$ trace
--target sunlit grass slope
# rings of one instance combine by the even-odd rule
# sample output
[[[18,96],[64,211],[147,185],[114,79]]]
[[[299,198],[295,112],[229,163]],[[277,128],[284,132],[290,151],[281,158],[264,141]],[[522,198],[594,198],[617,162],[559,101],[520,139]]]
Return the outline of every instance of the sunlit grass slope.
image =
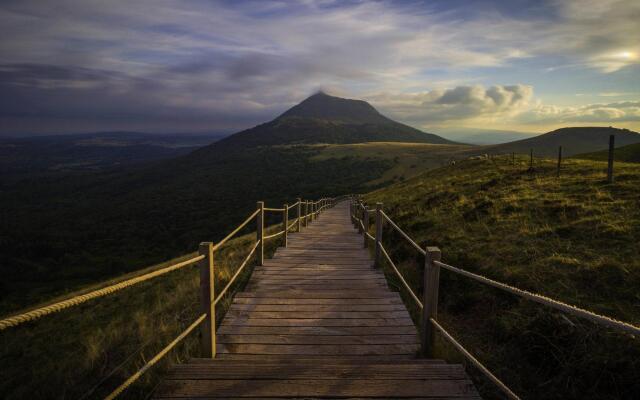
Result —
[[[459,159],[474,151],[479,151],[477,147],[465,145],[414,143],[390,142],[368,142],[353,144],[337,144],[315,145],[316,148],[321,148],[320,152],[310,160],[323,161],[334,159],[342,159],[381,160],[386,162],[389,167],[382,175],[368,182],[367,185],[372,186],[397,182],[410,178],[430,169],[448,164],[452,160]]]
[[[385,211],[420,244],[440,246],[445,262],[526,289],[636,324],[640,324],[640,168],[637,164],[616,163],[616,183],[606,184],[606,163],[571,159],[564,162],[560,178],[555,177],[555,161],[535,159],[535,169],[529,172],[528,157],[517,158],[514,166],[509,156],[483,160],[466,160],[451,166],[435,169],[407,181],[367,194],[367,203],[383,202]],[[530,399],[630,399],[640,397],[640,345],[638,339],[604,329],[458,276],[441,271],[440,317],[460,341],[519,393]],[[418,291],[423,260],[401,237],[385,228],[385,245]],[[439,349],[446,358],[460,359],[455,351],[443,344]],[[495,397],[488,383],[482,389],[489,398]]]
[[[198,266],[195,264],[126,289],[20,326],[0,332],[0,399],[101,399],[137,370],[188,326],[200,315]],[[199,356],[198,330],[196,330],[122,395],[124,399],[145,399],[149,396],[170,363],[183,361],[193,356]],[[220,291],[247,255],[255,241],[255,232],[230,240],[215,256],[216,286]],[[227,295],[218,307],[217,316],[220,322],[232,299]],[[237,288],[241,288],[248,278],[250,267],[239,278]],[[266,255],[272,253],[279,240],[274,239],[268,245]],[[162,265],[172,264],[180,260],[172,260]]]

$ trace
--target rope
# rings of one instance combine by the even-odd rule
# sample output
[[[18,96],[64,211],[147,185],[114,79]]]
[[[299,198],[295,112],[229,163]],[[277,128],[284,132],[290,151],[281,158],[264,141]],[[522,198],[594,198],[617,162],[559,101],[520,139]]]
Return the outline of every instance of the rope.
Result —
[[[287,231],[290,231],[292,227],[296,225],[297,224],[297,220],[298,219],[294,220],[294,222],[287,227]]]
[[[40,308],[21,314],[0,320],[0,331],[41,317],[85,302],[89,300],[107,295],[139,283],[173,271],[201,260],[205,258],[203,254],[187,260],[140,276],[81,295]]]
[[[132,384],[136,381],[149,369],[154,365],[190,333],[201,323],[205,320],[207,316],[206,314],[202,314],[186,329],[177,337],[141,368],[105,398],[105,400],[113,400],[118,396]]]
[[[438,261],[434,261],[435,264],[441,267],[489,285],[541,304],[587,319],[599,324],[619,329],[635,335],[640,335],[640,328],[631,324],[608,317],[574,306],[537,294],[508,285],[485,277]]]
[[[247,264],[250,259],[254,253],[256,249],[260,243],[260,241],[257,241],[252,248],[249,253],[246,257],[241,265],[236,272],[229,281],[225,287],[218,295],[214,302],[214,307],[221,300],[223,296],[226,292],[231,286],[235,280],[239,275]]]
[[[392,227],[399,233],[414,247],[423,255],[426,255],[426,253],[416,242],[412,240],[410,236],[407,234],[397,225],[388,217],[384,211],[381,211],[382,216],[386,219],[387,223],[388,221]]]
[[[428,319],[440,333],[459,351],[477,368],[482,372],[505,393],[509,399],[516,400],[520,400],[520,398],[514,393],[501,381],[495,376],[479,361],[472,355],[458,342],[433,318]]]
[[[232,237],[245,226],[256,216],[260,213],[260,209],[258,209],[252,214],[241,224],[233,231],[213,247],[213,251],[217,250]]]
[[[286,210],[283,208],[270,208],[264,207],[263,210],[266,211],[279,212],[283,212]]]
[[[269,239],[274,238],[283,234],[284,234],[285,231],[283,230],[279,232],[277,232],[277,233],[265,236],[262,238],[265,240]]]
[[[385,257],[393,269],[396,274],[403,284],[420,309],[424,308],[423,304],[415,294],[409,285],[406,281],[402,276],[399,271],[391,260],[384,246],[380,242],[380,248]]]

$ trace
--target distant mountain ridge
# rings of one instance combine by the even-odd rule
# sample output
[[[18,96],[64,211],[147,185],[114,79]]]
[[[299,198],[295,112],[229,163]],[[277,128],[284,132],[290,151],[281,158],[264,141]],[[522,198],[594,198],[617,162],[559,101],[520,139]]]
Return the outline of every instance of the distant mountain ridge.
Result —
[[[535,156],[550,157],[556,157],[559,145],[563,147],[563,155],[570,156],[577,154],[599,151],[608,148],[609,135],[615,135],[615,143],[616,147],[632,144],[640,142],[640,134],[636,132],[625,129],[621,129],[610,127],[570,127],[559,129],[534,137],[507,143],[486,147],[485,151],[492,154],[509,153],[513,152],[522,154],[528,153],[532,148]]]
[[[365,101],[346,99],[328,95],[322,92],[318,92],[285,112],[275,119],[271,121],[229,136],[211,147],[220,148],[247,147],[298,144],[313,144],[322,143],[341,144],[379,141],[451,144],[455,143],[434,134],[427,133],[392,120],[379,113],[375,108]]]

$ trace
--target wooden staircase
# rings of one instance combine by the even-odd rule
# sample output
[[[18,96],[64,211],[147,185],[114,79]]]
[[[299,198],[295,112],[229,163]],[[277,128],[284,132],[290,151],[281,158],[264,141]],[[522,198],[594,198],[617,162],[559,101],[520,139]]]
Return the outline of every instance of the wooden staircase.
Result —
[[[342,203],[329,210],[302,232],[289,235],[287,248],[279,248],[274,257],[256,268],[244,292],[238,293],[217,332],[217,357],[213,359],[192,359],[189,363],[173,367],[155,393],[156,399],[175,398],[377,398],[480,399],[461,365],[447,365],[444,361],[415,358],[420,346],[416,329],[397,292],[390,291],[382,271],[372,267],[372,260],[363,246],[363,240],[350,223],[348,204]]]

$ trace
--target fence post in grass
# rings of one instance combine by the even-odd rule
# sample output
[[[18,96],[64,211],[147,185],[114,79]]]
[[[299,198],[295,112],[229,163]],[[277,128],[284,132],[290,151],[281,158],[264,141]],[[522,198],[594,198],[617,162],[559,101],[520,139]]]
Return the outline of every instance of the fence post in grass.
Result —
[[[214,301],[215,297],[215,290],[214,285],[215,277],[213,257],[213,244],[210,242],[204,242],[199,244],[199,254],[205,257],[199,261],[200,277],[200,288],[201,310],[206,316],[200,327],[200,337],[202,357],[207,358],[215,358],[216,354],[215,311]]]
[[[560,177],[560,173],[562,158],[562,146],[559,146],[558,153],[557,171],[557,177]]]
[[[533,149],[530,149],[530,169],[533,169]]]
[[[607,182],[609,183],[613,183],[614,179],[613,175],[614,153],[615,135],[610,135],[609,140],[608,164],[607,175]]]
[[[363,246],[364,248],[368,248],[368,240],[369,240],[367,236],[369,225],[369,213],[366,207],[364,207],[363,216],[363,224],[364,228],[363,233]]]
[[[262,267],[264,259],[264,202],[260,201],[256,203],[259,211],[257,218],[257,241],[259,241],[258,251],[257,258],[257,264]]]
[[[441,252],[439,248],[426,246],[425,251],[426,253],[425,258],[423,282],[423,312],[421,322],[421,354],[423,358],[434,358],[435,334],[435,329],[429,320],[432,318],[437,321],[438,296],[439,284],[440,267],[433,262],[441,260]]]
[[[375,259],[374,264],[376,267],[380,267],[382,238],[382,227],[383,223],[382,216],[383,203],[379,202],[376,205],[376,217],[375,221],[376,225],[375,250]]]
[[[297,232],[300,232],[301,230],[301,225],[302,223],[301,218],[302,200],[301,198],[297,198]]]
[[[284,204],[283,209],[283,226],[284,232],[283,243],[283,247],[287,247],[288,241],[288,204]]]

